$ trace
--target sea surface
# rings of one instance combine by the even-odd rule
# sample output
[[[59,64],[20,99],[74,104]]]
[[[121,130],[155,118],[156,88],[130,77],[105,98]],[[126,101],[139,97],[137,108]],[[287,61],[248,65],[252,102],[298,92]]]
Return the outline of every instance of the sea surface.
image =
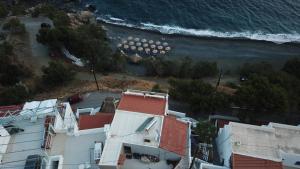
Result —
[[[97,9],[96,13],[99,20],[107,23],[120,25],[128,27],[133,27],[148,30],[158,31],[165,34],[180,34],[193,36],[244,39],[271,41],[277,43],[295,42],[300,43],[300,0],[84,0],[82,5],[91,4],[96,5]]]

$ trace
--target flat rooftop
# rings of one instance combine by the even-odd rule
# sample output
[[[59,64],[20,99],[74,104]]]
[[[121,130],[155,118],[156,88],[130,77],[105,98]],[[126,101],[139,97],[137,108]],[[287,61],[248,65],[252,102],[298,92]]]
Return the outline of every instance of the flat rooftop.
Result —
[[[121,110],[117,110],[114,117],[113,121],[111,125],[111,129],[109,134],[110,136],[107,141],[104,148],[102,156],[100,163],[103,165],[115,165],[119,158],[121,149],[123,143],[127,143],[145,146],[159,147],[159,137],[162,126],[162,121],[163,117],[156,115],[125,111]],[[149,119],[155,122],[151,128],[146,132],[144,130],[138,131],[138,129]],[[150,142],[145,142],[144,139],[150,140]]]
[[[63,133],[64,134],[57,134],[53,137],[52,148],[47,151],[49,156],[63,155],[63,169],[77,168],[81,164],[86,164],[86,163],[91,165],[91,168],[96,168],[98,167],[95,161],[94,160],[94,146],[95,142],[100,142],[104,143],[106,138],[106,137],[104,132],[98,132],[100,133],[86,134],[78,136],[69,136]]]
[[[282,161],[282,159],[280,151],[287,153],[296,154],[300,154],[300,126],[293,126],[274,123],[270,123],[269,125],[265,126],[259,126],[230,122],[228,126],[230,127],[231,135],[231,139],[230,137],[232,143],[233,153],[248,156],[276,161]]]
[[[25,120],[17,121],[12,124],[20,128],[24,129],[24,132],[22,132],[12,135],[6,152],[3,156],[1,167],[5,168],[24,169],[25,164],[27,156],[37,154],[44,155],[43,153],[43,149],[41,149],[41,146],[43,142],[44,124],[44,119],[38,119],[37,122],[30,122],[30,120]]]

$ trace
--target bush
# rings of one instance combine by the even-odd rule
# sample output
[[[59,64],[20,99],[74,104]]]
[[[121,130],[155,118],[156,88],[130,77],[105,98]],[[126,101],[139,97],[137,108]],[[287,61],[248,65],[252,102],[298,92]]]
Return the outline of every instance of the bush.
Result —
[[[210,62],[198,61],[193,67],[192,78],[197,79],[203,78],[206,77],[213,77],[217,75],[218,74],[218,70],[217,63],[215,62]]]
[[[8,105],[24,103],[30,96],[30,94],[25,85],[17,84],[17,85],[10,87],[4,90],[0,95],[0,104],[3,105]]]
[[[50,18],[53,22],[56,28],[57,27],[64,27],[69,25],[70,24],[70,20],[66,13],[63,11],[59,10],[55,7],[52,5],[48,4],[44,4],[39,7],[36,7],[32,14],[32,17],[39,17],[37,16],[42,15]]]
[[[291,59],[286,62],[282,70],[285,72],[286,72],[298,78],[299,80],[300,78],[300,59],[296,58],[292,59]]]
[[[155,84],[152,88],[151,91],[153,92],[157,92],[162,93],[163,92],[159,84]]]
[[[271,64],[266,62],[258,62],[260,63],[256,63],[250,64],[251,63],[246,63],[241,67],[239,72],[241,77],[248,78],[252,75],[269,75],[269,74],[274,72],[273,68]]]
[[[196,128],[195,131],[196,134],[200,136],[199,137],[202,144],[203,143],[212,144],[215,137],[216,137],[217,133],[217,128],[209,122],[207,121],[203,121],[205,122],[200,122],[198,123]]]
[[[19,19],[15,17],[13,18],[11,18],[8,22],[3,25],[3,29],[5,30],[9,30],[10,32],[18,34],[22,34],[26,32],[25,25],[21,23]]]
[[[45,86],[56,87],[54,86],[59,86],[66,83],[70,81],[74,78],[75,73],[72,70],[62,63],[57,61],[53,61],[49,62],[49,67],[44,67],[42,68],[43,74],[42,78]]]
[[[5,4],[2,2],[0,2],[0,18],[6,17],[8,13],[8,11]]]
[[[241,86],[237,91],[235,96],[235,100],[236,104],[240,106],[248,109],[258,113],[265,112],[277,113],[286,112],[288,107],[288,100],[287,93],[285,89],[278,85],[274,84],[271,83],[268,78],[262,76],[254,75],[252,76],[251,76],[249,80],[241,85]]]
[[[214,62],[207,62],[201,61],[194,63],[193,62],[189,57],[185,57],[181,59],[177,60],[171,60],[160,57],[158,58],[148,58],[143,60],[143,64],[146,70],[146,75],[151,76],[167,77],[186,78],[200,79],[206,77],[212,77],[216,75],[217,75],[218,71],[217,64]]]

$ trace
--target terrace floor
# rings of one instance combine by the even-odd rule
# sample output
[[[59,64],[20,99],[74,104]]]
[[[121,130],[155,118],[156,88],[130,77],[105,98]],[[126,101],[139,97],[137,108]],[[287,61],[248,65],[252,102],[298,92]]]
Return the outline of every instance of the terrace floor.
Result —
[[[94,159],[94,146],[95,142],[104,142],[105,140],[105,133],[103,132],[98,132],[100,133],[86,134],[78,136],[69,136],[65,134],[56,134],[53,139],[52,145],[48,155],[52,156],[59,155],[63,155],[63,169],[77,168],[80,166],[78,165],[86,164],[90,164],[93,169],[98,167],[95,162]]]
[[[0,168],[11,169],[24,169],[26,159],[29,155],[33,155],[37,154],[41,155],[45,155],[41,146],[43,142],[44,126],[44,119],[38,119],[37,122],[30,122],[30,120],[23,120],[14,122],[12,125],[16,126],[25,130],[22,132],[15,134],[11,135],[11,136],[8,147],[6,152],[3,156],[2,163],[0,164]]]

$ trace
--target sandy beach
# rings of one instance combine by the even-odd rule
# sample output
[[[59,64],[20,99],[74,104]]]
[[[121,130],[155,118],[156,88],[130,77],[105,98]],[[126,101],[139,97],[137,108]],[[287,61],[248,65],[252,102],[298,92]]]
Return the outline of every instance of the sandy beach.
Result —
[[[221,69],[234,71],[244,63],[249,62],[249,63],[265,61],[269,62],[276,68],[280,68],[289,58],[300,57],[300,44],[292,43],[278,44],[271,42],[248,40],[230,39],[226,39],[203,37],[195,37],[176,35],[167,35],[156,32],[131,28],[104,23],[101,23],[105,26],[108,35],[114,47],[124,39],[130,36],[155,40],[164,40],[168,42],[172,48],[172,50],[167,57],[177,59],[183,57],[188,56],[195,60],[216,61]]]

